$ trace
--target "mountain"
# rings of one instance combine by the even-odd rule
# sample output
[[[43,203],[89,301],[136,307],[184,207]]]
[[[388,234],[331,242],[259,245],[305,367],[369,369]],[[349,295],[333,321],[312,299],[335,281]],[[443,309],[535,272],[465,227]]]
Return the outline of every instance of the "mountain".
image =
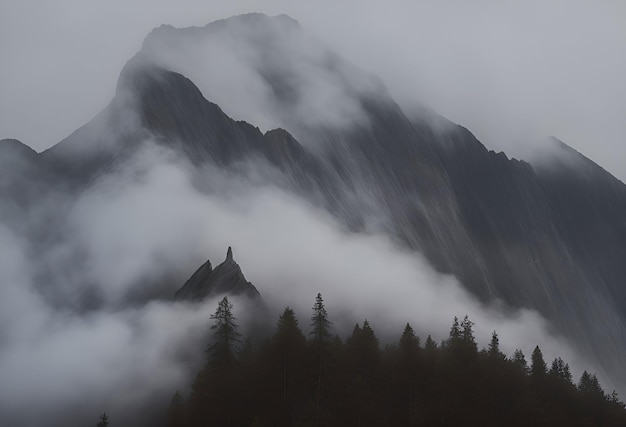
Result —
[[[246,177],[249,164],[262,164],[273,173],[258,178],[287,189],[307,201],[323,207],[353,232],[384,232],[400,245],[423,254],[439,272],[454,274],[467,289],[484,302],[498,301],[510,308],[536,309],[588,356],[602,361],[604,368],[626,384],[626,286],[626,186],[590,160],[559,141],[551,159],[531,164],[488,150],[470,131],[441,117],[408,118],[377,79],[361,72],[313,39],[292,18],[249,14],[211,23],[201,28],[158,27],[148,35],[140,52],[122,70],[114,99],[95,119],[50,149],[38,155],[19,148],[26,165],[36,165],[31,172],[15,172],[17,182],[22,173],[39,174],[39,170],[53,171],[55,178],[45,180],[48,185],[65,185],[82,192],[95,179],[109,172],[149,141],[181,155],[193,170],[215,168]],[[207,261],[176,294],[178,299],[193,299],[226,288],[252,295],[254,290],[230,255],[216,270]],[[247,121],[230,118],[237,111]]]
[[[177,300],[185,300],[198,301],[211,296],[226,295],[245,296],[249,298],[260,298],[260,294],[256,288],[249,282],[245,278],[239,265],[234,261],[231,248],[229,246],[225,261],[213,269],[209,260],[200,267],[185,283],[176,293],[174,299]]]

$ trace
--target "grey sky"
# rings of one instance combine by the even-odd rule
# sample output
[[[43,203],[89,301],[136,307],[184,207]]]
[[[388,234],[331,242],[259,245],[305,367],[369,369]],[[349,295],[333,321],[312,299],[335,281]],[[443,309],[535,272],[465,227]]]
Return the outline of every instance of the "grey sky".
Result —
[[[152,28],[165,22],[178,27],[205,24],[216,19],[253,10],[272,14],[286,13],[298,20],[304,27],[360,67],[381,76],[399,102],[407,109],[420,101],[450,119],[468,127],[491,148],[524,157],[546,135],[555,135],[595,160],[621,179],[626,181],[626,82],[626,4],[618,0],[568,0],[511,2],[481,1],[359,1],[333,2],[326,0],[313,2],[278,0],[263,1],[240,0],[228,2],[141,0],[126,2],[7,0],[0,5],[0,56],[3,65],[0,80],[0,137],[16,137],[39,151],[51,146],[93,117],[112,98],[118,74],[125,62],[140,48],[143,38]]]
[[[223,17],[256,10],[272,14],[287,13],[340,54],[367,71],[380,75],[407,112],[419,101],[471,129],[492,148],[527,154],[529,142],[554,133],[625,180],[626,92],[626,11],[619,1],[553,0],[549,6],[538,0],[502,5],[502,1],[387,1],[303,1],[291,0],[259,1],[153,0],[128,1],[42,0],[2,0],[0,10],[0,137],[16,137],[39,151],[53,145],[92,118],[112,98],[120,69],[139,49],[149,30],[165,22],[178,27],[201,25]],[[538,343],[547,357],[562,356],[578,371],[591,365],[549,334],[544,320],[530,310],[505,316],[497,307],[482,307],[450,277],[437,274],[420,258],[397,249],[383,235],[346,236],[330,217],[283,192],[267,187],[230,198],[202,195],[192,187],[184,169],[159,157],[145,172],[145,180],[121,186],[110,180],[125,179],[124,173],[106,179],[70,207],[66,219],[75,232],[46,255],[49,263],[69,271],[74,249],[90,254],[63,288],[70,295],[85,282],[94,282],[110,306],[117,307],[147,273],[178,265],[184,278],[208,256],[215,264],[224,258],[226,246],[232,245],[248,279],[277,304],[292,304],[306,320],[316,291],[323,291],[332,317],[343,312],[340,301],[351,300],[355,316],[367,316],[379,333],[399,331],[406,320],[413,322],[420,334],[431,333],[438,339],[445,337],[452,316],[470,313],[482,346],[496,327],[508,354],[518,345],[527,353]],[[154,303],[141,307],[104,308],[80,317],[52,309],[33,288],[27,242],[19,233],[0,224],[0,270],[4,275],[0,320],[13,327],[1,331],[7,344],[0,362],[0,401],[20,416],[33,416],[32,426],[80,400],[87,421],[105,406],[117,414],[152,390],[165,390],[167,396],[185,380],[184,364],[168,351],[188,339],[201,343],[207,315],[193,308]],[[233,185],[233,179],[216,176],[207,181]],[[335,325],[354,323],[348,314],[344,319],[333,317]],[[159,221],[147,221],[147,213],[159,210]],[[37,413],[24,409],[40,403]],[[382,287],[392,270],[395,279]],[[30,366],[28,379],[23,376],[23,366]],[[164,208],[161,200],[176,200]],[[340,289],[335,283],[351,283]]]

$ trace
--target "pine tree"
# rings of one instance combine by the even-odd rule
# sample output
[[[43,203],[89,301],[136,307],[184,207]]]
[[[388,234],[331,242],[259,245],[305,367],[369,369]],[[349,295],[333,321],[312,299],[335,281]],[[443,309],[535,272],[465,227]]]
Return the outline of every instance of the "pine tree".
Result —
[[[237,332],[238,326],[235,322],[236,320],[232,312],[233,307],[226,296],[219,302],[216,312],[209,317],[215,323],[210,327],[213,331],[212,342],[208,349],[211,360],[215,363],[228,363],[235,359],[241,342],[241,335]]]
[[[563,361],[560,357],[553,359],[550,370],[548,371],[548,375],[551,377],[568,384],[572,384],[572,376],[568,364]]]
[[[199,372],[194,381],[190,398],[190,416],[192,425],[221,424],[229,424],[232,420],[240,415],[234,408],[236,404],[236,397],[239,391],[237,358],[241,340],[236,319],[232,311],[233,306],[225,296],[219,303],[215,313],[209,317],[214,322],[211,326],[212,334],[211,341],[207,349],[208,356],[205,367]]]
[[[399,342],[399,348],[401,353],[405,358],[409,360],[413,360],[416,358],[420,348],[420,342],[419,337],[416,336],[412,327],[407,323],[404,329]]]
[[[530,372],[533,377],[537,378],[544,377],[547,372],[547,366],[545,362],[540,348],[536,346],[531,356],[531,365]]]
[[[528,365],[524,354],[521,349],[516,349],[514,352],[512,361],[514,365],[518,367],[523,373],[528,373]]]
[[[504,354],[500,351],[499,344],[499,339],[497,334],[494,329],[490,343],[487,350],[487,354],[491,359],[496,360],[504,360],[505,358]]]
[[[413,421],[415,416],[414,411],[416,380],[416,375],[420,345],[419,337],[416,336],[412,327],[407,323],[404,329],[399,342],[400,362],[402,369],[402,376],[408,384],[408,424],[413,426]],[[431,342],[434,343],[431,338]]]
[[[461,332],[459,324],[458,317],[455,316],[449,334],[449,340],[450,344],[454,345],[457,341],[461,339]]]
[[[348,351],[350,354],[351,364],[356,373],[367,380],[371,380],[373,373],[380,361],[380,352],[378,340],[368,321],[364,320],[362,328],[357,324],[354,329],[352,336],[347,340]]]
[[[428,335],[426,340],[424,344],[424,349],[425,353],[430,354],[434,354],[435,352],[438,348],[437,343],[432,339],[431,335]]]
[[[272,339],[273,356],[278,363],[276,367],[280,369],[281,387],[281,396],[284,420],[287,425],[292,424],[293,412],[292,401],[298,387],[303,380],[299,375],[298,368],[302,361],[306,352],[306,339],[299,327],[294,311],[287,306],[278,320],[275,333]]]
[[[294,312],[290,307],[286,307],[282,314],[279,317],[277,324],[275,333],[273,338],[274,342],[282,344],[283,346],[287,346],[295,342],[304,343],[305,339],[299,326],[299,323],[295,316]]]
[[[328,316],[322,298],[321,293],[318,293],[314,306],[312,307],[313,313],[311,320],[312,331],[310,332],[314,358],[317,366],[315,406],[315,424],[320,425],[322,416],[321,405],[323,378],[329,343],[331,338],[330,329],[331,322],[328,320]]]
[[[347,374],[349,388],[348,392],[352,400],[346,409],[347,420],[343,423],[358,425],[369,424],[375,424],[380,415],[376,409],[380,389],[379,382],[381,367],[381,356],[378,340],[368,321],[366,319],[360,327],[357,323],[346,343],[346,361],[345,370]]]
[[[589,397],[594,398],[599,400],[605,398],[605,394],[595,374],[590,374],[585,370],[581,376],[578,385],[578,390]]]
[[[107,415],[105,414],[107,413],[104,413],[100,416],[99,421],[96,425],[98,427],[107,427],[109,424],[109,420]]]
[[[472,344],[476,348],[475,338],[473,332],[473,328],[474,324],[469,318],[467,314],[463,320],[461,324],[461,336],[464,342],[468,344]]]
[[[614,390],[611,394],[607,396],[607,401],[612,405],[617,408],[622,409],[622,410],[626,408],[626,404],[620,400],[618,393]]]
[[[330,325],[332,324],[328,319],[327,313],[322,298],[321,293],[318,293],[313,309],[313,315],[311,319],[312,323],[311,322],[312,331],[309,333],[312,337],[312,342],[318,346],[322,346],[330,341],[331,336],[330,331]]]

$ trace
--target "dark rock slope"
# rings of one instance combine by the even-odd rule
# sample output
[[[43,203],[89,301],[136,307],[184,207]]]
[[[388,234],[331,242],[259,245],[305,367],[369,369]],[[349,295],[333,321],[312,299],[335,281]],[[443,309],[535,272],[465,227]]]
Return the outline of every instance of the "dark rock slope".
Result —
[[[267,110],[283,112],[296,111],[306,95],[297,90],[322,72],[332,84],[346,86],[343,92],[359,111],[360,121],[341,127],[321,125],[300,116],[284,121],[285,127],[264,133],[252,124],[231,119],[218,105],[207,100],[192,81],[143,50],[128,63],[121,75],[116,97],[99,117],[54,147],[39,155],[25,154],[29,162],[85,183],[95,175],[106,172],[148,138],[179,153],[193,167],[218,167],[244,173],[241,163],[254,162],[268,166],[281,185],[329,211],[353,231],[375,229],[389,234],[400,244],[424,254],[439,271],[455,274],[466,288],[486,302],[497,299],[511,306],[536,309],[588,354],[605,360],[611,372],[626,372],[626,239],[626,186],[591,161],[562,143],[560,153],[552,161],[532,165],[486,149],[467,129],[436,117],[409,119],[384,90],[352,84],[366,78],[318,45],[309,51],[321,53],[319,63],[307,63],[307,67],[292,66],[302,59],[301,45],[285,42],[283,26],[294,40],[302,30],[290,19],[254,15],[216,22],[200,29],[157,28],[144,43],[153,51],[208,36],[214,42],[234,38],[251,52],[268,53],[256,72],[273,92]],[[232,285],[237,292],[255,294],[230,256],[213,271],[209,262],[202,266],[177,294],[177,298],[194,299]],[[316,73],[296,73],[315,65]]]
[[[200,267],[185,283],[176,293],[173,299],[178,300],[200,301],[210,296],[228,295],[243,296],[254,299],[260,298],[260,294],[253,284],[247,281],[242,272],[240,267],[233,259],[232,249],[229,246],[225,261],[213,269],[209,260]]]
[[[537,309],[589,353],[605,359],[614,359],[610,364],[624,366],[618,355],[626,351],[626,291],[623,282],[626,253],[626,186],[582,156],[568,156],[567,167],[538,167],[486,149],[468,130],[437,117],[437,127],[428,119],[409,119],[384,91],[349,89],[364,118],[362,124],[343,128],[307,126],[304,132],[300,123],[294,122],[294,134],[276,130],[263,135],[250,124],[229,120],[221,109],[210,106],[188,80],[173,72],[158,71],[160,77],[142,89],[139,102],[146,127],[187,154],[194,161],[211,161],[226,167],[240,159],[260,159],[278,168],[295,192],[326,207],[352,230],[371,228],[373,224],[402,243],[424,254],[439,271],[455,274],[466,288],[485,301],[498,299],[511,306]],[[285,87],[276,76],[288,82],[306,80],[306,75],[293,78],[282,64],[277,72],[268,72],[272,65],[264,62],[262,75],[276,92],[273,101],[288,109],[298,96],[284,97]],[[273,18],[257,15],[244,18],[263,33],[263,46],[295,61],[298,57],[271,36],[276,26]],[[192,33],[192,37],[212,37],[211,25]],[[335,57],[327,72],[341,69]],[[177,32],[169,26],[165,38]],[[220,29],[228,26],[228,20],[219,22]],[[168,89],[179,94],[162,96]],[[307,140],[301,145],[295,133]],[[153,33],[152,48],[159,39]],[[337,82],[345,77],[337,70]]]

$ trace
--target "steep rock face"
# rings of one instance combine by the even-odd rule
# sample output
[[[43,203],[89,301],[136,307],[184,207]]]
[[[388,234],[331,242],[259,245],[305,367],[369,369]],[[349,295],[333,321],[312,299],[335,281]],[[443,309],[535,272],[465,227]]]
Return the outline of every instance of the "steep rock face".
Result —
[[[616,355],[625,349],[626,295],[622,282],[626,242],[622,227],[625,209],[622,203],[625,186],[589,162],[584,169],[570,168],[566,174],[550,168],[544,170],[488,150],[467,130],[450,122],[436,130],[428,120],[409,120],[385,91],[352,82],[368,80],[356,72],[348,84],[344,74],[349,67],[333,55],[321,53],[307,63],[323,74],[332,76],[333,85],[344,85],[343,91],[350,104],[345,106],[359,116],[347,125],[310,125],[299,114],[285,115],[288,110],[300,111],[307,103],[305,93],[295,82],[306,88],[312,76],[287,64],[298,63],[300,55],[276,37],[276,29],[286,23],[256,14],[197,29],[176,30],[170,27],[155,32],[146,43],[153,52],[166,44],[179,45],[222,35],[254,50],[272,49],[272,55],[283,58],[274,62],[243,58],[245,63],[266,82],[274,95],[267,102],[266,111],[276,111],[275,121],[285,123],[294,134],[279,130],[268,132],[263,139],[251,129],[254,141],[238,134],[224,139],[203,131],[203,139],[188,135],[191,130],[220,125],[223,112],[206,111],[201,118],[182,113],[174,126],[166,126],[165,138],[193,145],[211,152],[205,158],[229,159],[236,157],[262,157],[281,171],[296,192],[325,206],[352,230],[376,229],[385,231],[404,244],[423,253],[439,271],[456,274],[465,286],[484,301],[499,299],[512,306],[534,308],[553,321],[558,328],[592,354],[608,350]],[[170,108],[151,97],[153,111]],[[300,28],[290,24],[289,32],[295,39]],[[595,325],[608,325],[601,335]],[[259,41],[249,34],[259,31]],[[142,59],[151,57],[146,50]],[[239,25],[244,21],[253,25]]]
[[[71,187],[81,188],[99,176],[115,170],[117,163],[125,161],[142,146],[143,142],[150,137],[150,133],[140,125],[133,98],[125,94],[115,96],[109,104],[90,121],[60,142],[39,154],[40,161],[53,171],[56,179]]]
[[[20,223],[19,219],[23,219],[33,201],[42,199],[50,188],[53,181],[53,175],[45,163],[40,161],[38,153],[19,141],[12,139],[2,139],[0,143],[0,219],[12,224]]]
[[[197,87],[187,78],[180,74],[142,63],[141,58],[132,58],[120,75],[116,97],[123,97],[130,93],[135,101],[141,125],[150,130],[154,135],[181,150],[193,163],[198,164],[207,161],[212,161],[220,165],[225,165],[244,157],[251,152],[257,150],[263,139],[262,133],[256,128],[244,122],[236,122],[224,114],[220,107],[204,99]]]
[[[209,260],[202,265],[185,283],[180,290],[175,293],[174,300],[182,300],[199,301],[211,296],[223,295],[223,294],[239,296],[245,296],[249,298],[260,298],[260,294],[256,288],[249,282],[245,278],[239,265],[234,261],[231,248],[229,246],[225,261],[213,269]]]
[[[562,290],[568,293],[568,299],[578,301],[589,310],[571,313],[571,317],[583,317],[588,330],[598,337],[617,337],[622,343],[626,342],[626,329],[623,324],[626,317],[626,226],[626,186],[599,166],[557,139],[553,142],[560,151],[548,163],[542,162],[535,166],[539,180],[548,197],[549,211],[555,219],[555,226],[563,242],[570,251],[572,263],[580,277],[568,288]],[[615,345],[598,342],[593,351],[601,352],[603,345],[615,350]],[[624,358],[614,355],[623,366]],[[617,325],[618,335],[613,328],[606,325]],[[624,352],[617,346],[617,350]]]
[[[56,146],[36,157],[53,169],[84,182],[103,172],[133,151],[146,138],[179,152],[194,166],[230,168],[241,172],[241,163],[261,161],[280,177],[279,184],[308,200],[325,207],[350,229],[384,231],[403,245],[423,253],[439,271],[455,274],[466,288],[485,301],[499,299],[513,307],[526,307],[538,310],[591,355],[618,355],[609,363],[626,372],[625,360],[618,356],[626,352],[626,252],[626,186],[589,160],[564,145],[556,163],[532,165],[487,150],[468,130],[439,118],[435,127],[432,119],[409,119],[385,91],[321,46],[307,44],[297,23],[285,17],[273,18],[255,14],[188,29],[161,27],[149,35],[140,53],[128,63],[121,75],[115,99],[99,116]],[[169,69],[157,53],[166,48],[184,53],[187,45],[214,48],[224,40],[227,50],[237,46],[238,59],[262,85],[265,104],[251,103],[262,110],[259,118],[282,127],[263,133],[252,124],[231,119],[220,106],[205,99],[201,90],[172,63]],[[254,293],[235,262],[230,257],[214,270],[207,261],[176,294],[178,299],[196,299],[220,289]],[[317,98],[319,79],[327,82],[331,98]],[[219,57],[208,57],[208,67],[218,66]],[[228,76],[233,91],[243,84]]]
[[[16,191],[12,187],[20,184],[26,182],[28,177],[33,174],[36,168],[37,158],[37,153],[29,147],[17,140],[11,139],[2,139],[0,143],[0,191],[4,194],[8,194],[12,191]]]

